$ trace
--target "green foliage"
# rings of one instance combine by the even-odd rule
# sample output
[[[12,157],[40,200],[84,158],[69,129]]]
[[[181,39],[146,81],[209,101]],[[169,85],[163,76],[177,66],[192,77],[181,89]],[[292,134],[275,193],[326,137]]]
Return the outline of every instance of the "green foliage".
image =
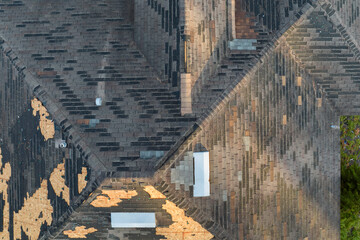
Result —
[[[342,164],[341,169],[341,239],[360,239],[360,217],[359,219],[360,211],[360,166],[356,163],[348,167],[344,164]]]
[[[360,116],[342,116],[340,120],[341,138],[340,142],[341,144],[341,160],[346,162],[347,164],[352,159],[355,161],[360,159]]]
[[[359,228],[360,230],[360,223],[359,219],[356,215],[352,214],[349,213],[348,215],[344,216],[342,214],[341,219],[341,224],[340,222],[341,228],[341,240],[349,239],[354,240],[360,240],[360,234]]]
[[[340,141],[341,143],[341,239],[360,240],[360,167],[358,163],[360,160],[360,116],[342,116],[340,121],[341,137]]]

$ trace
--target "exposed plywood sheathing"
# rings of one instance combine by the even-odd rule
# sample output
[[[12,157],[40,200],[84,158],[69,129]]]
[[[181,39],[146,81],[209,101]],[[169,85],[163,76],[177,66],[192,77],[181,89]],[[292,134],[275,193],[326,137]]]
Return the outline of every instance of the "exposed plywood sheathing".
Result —
[[[97,196],[95,200],[93,200],[90,204],[95,207],[110,207],[117,206],[117,204],[123,201],[120,199],[129,199],[137,195],[137,192],[134,190],[127,191],[123,190],[102,190],[102,195]],[[103,195],[107,195],[108,196],[103,196]]]
[[[69,187],[65,185],[65,163],[60,163],[54,170],[51,174],[49,179],[54,190],[57,196],[60,197],[62,194],[62,198],[66,201],[68,205],[70,204]]]
[[[18,213],[14,212],[13,224],[14,228],[14,239],[21,239],[21,228],[25,233],[29,239],[38,239],[41,231],[41,226],[46,222],[47,225],[51,225],[52,219],[53,208],[49,199],[48,198],[48,185],[47,180],[43,180],[40,187],[30,198],[28,193],[23,206]]]
[[[168,212],[171,216],[174,223],[167,227],[156,227],[156,234],[165,236],[165,239],[170,240],[211,240],[214,236],[200,225],[199,223],[195,221],[190,217],[185,216],[185,212],[174,204],[168,200],[166,200],[166,203],[162,205],[162,208]],[[164,196],[152,186],[148,186],[144,189],[152,196]]]
[[[191,88],[191,74],[182,73],[181,76],[181,95],[180,93],[181,99],[181,114],[183,115],[188,113],[192,113]]]
[[[90,119],[79,119],[75,121],[78,123],[76,124],[83,125],[89,125],[90,121]]]
[[[162,192],[157,191],[154,187],[149,185],[150,186],[145,186],[144,189],[150,196],[151,199],[166,199],[166,196],[161,193]]]
[[[317,98],[317,107],[321,107],[322,105],[322,98]]]
[[[50,120],[46,118],[50,115],[49,114],[47,111],[47,110],[37,98],[33,98],[31,102],[31,105],[33,109],[33,115],[36,116],[37,112],[39,112],[40,118],[40,124],[39,122],[41,132],[45,139],[45,141],[53,137],[55,133],[54,121]]]
[[[5,240],[10,239],[8,228],[9,228],[9,213],[8,192],[8,182],[11,176],[11,164],[7,163],[3,165],[1,151],[1,147],[0,150],[0,170],[1,168],[0,177],[0,193],[4,194],[2,199],[4,202],[3,208],[3,212],[0,212],[1,215],[0,215],[3,219],[3,230],[0,234],[0,239]]]
[[[256,102],[257,101],[253,100],[251,102],[251,110],[252,112],[256,112]]]
[[[166,240],[211,240],[214,236],[200,225],[200,224],[189,217],[185,216],[184,210],[180,209],[173,203],[167,200],[166,199],[166,204],[163,204],[162,208],[168,212],[172,217],[173,222],[169,227],[165,228],[160,227],[156,228],[156,235],[164,235]]]
[[[298,96],[298,105],[302,105],[302,96],[300,96],[302,95]]]
[[[79,226],[74,229],[76,230],[68,230],[63,232],[65,236],[66,235],[70,238],[87,238],[86,235],[97,231],[98,230],[92,227],[87,229],[86,228],[85,226]]]
[[[82,171],[81,174],[78,174],[78,192],[81,193],[84,188],[85,188],[87,184],[87,180],[85,179],[87,175],[87,169],[86,167],[82,167]]]
[[[302,81],[302,77],[297,77],[297,86],[301,87]]]

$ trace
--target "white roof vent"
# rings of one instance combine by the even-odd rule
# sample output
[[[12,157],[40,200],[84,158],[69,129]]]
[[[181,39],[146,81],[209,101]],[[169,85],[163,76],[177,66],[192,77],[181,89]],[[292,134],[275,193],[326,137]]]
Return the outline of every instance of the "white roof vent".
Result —
[[[96,98],[96,102],[95,100],[96,106],[101,106],[102,104],[102,99],[100,98]]]
[[[114,228],[155,228],[156,226],[155,217],[155,213],[149,213],[129,212],[120,212],[116,213],[111,213],[111,227]]]
[[[55,138],[55,148],[63,148],[67,147],[66,141],[62,139],[57,138],[56,140]]]
[[[195,197],[205,197],[210,196],[210,183],[209,178],[210,174],[209,161],[209,152],[195,152],[194,154],[193,152],[194,162],[194,168],[195,182],[194,186],[193,195]]]
[[[66,140],[62,140],[62,141],[59,145],[60,148],[65,148],[67,145],[65,141]]]

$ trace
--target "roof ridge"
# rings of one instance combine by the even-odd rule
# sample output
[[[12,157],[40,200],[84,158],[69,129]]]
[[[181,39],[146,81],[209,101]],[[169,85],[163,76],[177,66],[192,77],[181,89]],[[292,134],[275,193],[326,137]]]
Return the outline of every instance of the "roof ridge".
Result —
[[[155,164],[155,169],[158,169],[165,164],[188,138],[194,133],[197,128],[205,125],[224,107],[225,103],[236,90],[242,84],[244,79],[248,78],[255,70],[259,68],[264,59],[269,53],[273,52],[278,45],[280,39],[284,38],[284,33],[294,30],[293,24],[299,21],[303,21],[305,17],[309,14],[315,9],[316,5],[312,6],[314,5],[307,3],[298,11],[304,13],[300,16],[292,16],[292,19],[280,30],[273,36],[264,47],[258,55],[258,57],[256,57],[251,60],[254,64],[250,69],[244,69],[244,72],[240,73],[238,78],[235,79],[223,92],[211,105],[198,119],[189,129],[175,144],[171,151],[170,151],[162,158]]]
[[[342,20],[339,16],[337,11],[333,8],[331,3],[327,0],[319,0],[320,6],[323,11],[328,18],[336,27],[340,34],[348,45],[350,50],[354,55],[356,59],[360,61],[360,44],[356,41],[354,37],[351,33],[347,28],[343,26],[344,24]]]
[[[87,157],[86,161],[92,169],[101,169],[98,171],[92,171],[88,184],[72,203],[67,210],[59,219],[60,221],[66,219],[66,213],[69,216],[80,203],[90,195],[96,187],[98,185],[104,180],[103,171],[107,169],[103,162],[94,154],[82,139],[78,135],[77,127],[67,122],[66,114],[62,111],[58,105],[47,92],[46,89],[43,89],[38,81],[22,63],[15,54],[12,49],[2,37],[0,37],[0,48],[15,67],[18,72],[24,74],[24,81],[28,86],[35,96],[39,99],[50,114],[53,120],[55,120],[63,129],[69,128],[66,132],[73,137],[70,141],[76,146],[81,148],[83,150],[82,154]],[[45,239],[49,236],[50,232],[46,231],[39,239]],[[78,136],[77,138],[73,136]]]
[[[66,228],[67,224],[63,224],[74,214],[74,211],[76,214],[76,209],[81,206],[82,203],[87,200],[94,191],[107,179],[104,174],[102,174],[96,177],[92,174],[91,173],[90,178],[90,179],[86,187],[85,188],[76,199],[68,208],[66,212],[58,219],[57,225],[50,225],[48,228],[39,239],[41,240],[45,240],[49,238],[50,237],[54,239],[55,238]],[[52,234],[49,232],[53,229],[55,229],[54,233]]]
[[[68,128],[67,132],[72,138],[70,139],[76,147],[80,146],[83,150],[83,155],[88,157],[87,161],[91,167],[97,167],[103,170],[106,170],[105,164],[97,157],[95,153],[91,152],[90,148],[86,144],[84,141],[80,140],[81,138],[78,133],[77,127],[71,124],[67,123],[68,119],[66,117],[67,114],[62,111],[57,102],[47,93],[47,89],[43,89],[38,80],[33,75],[22,63],[12,50],[12,49],[3,38],[0,37],[0,49],[4,51],[6,55],[15,66],[15,67],[19,72],[23,72],[25,81],[32,90],[34,95],[40,100],[49,112],[51,116],[61,127]]]

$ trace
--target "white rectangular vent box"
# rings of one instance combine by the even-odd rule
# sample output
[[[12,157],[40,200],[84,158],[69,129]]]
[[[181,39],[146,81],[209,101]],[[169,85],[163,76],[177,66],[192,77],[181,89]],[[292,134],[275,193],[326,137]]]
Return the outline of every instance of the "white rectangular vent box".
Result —
[[[210,174],[209,161],[209,152],[195,152],[194,154],[193,152],[194,162],[194,168],[195,182],[194,186],[193,195],[195,197],[205,197],[210,196],[210,183],[209,178]]]
[[[155,213],[149,213],[129,212],[121,212],[117,213],[111,213],[111,224],[112,228],[155,228],[156,226],[155,217]]]

